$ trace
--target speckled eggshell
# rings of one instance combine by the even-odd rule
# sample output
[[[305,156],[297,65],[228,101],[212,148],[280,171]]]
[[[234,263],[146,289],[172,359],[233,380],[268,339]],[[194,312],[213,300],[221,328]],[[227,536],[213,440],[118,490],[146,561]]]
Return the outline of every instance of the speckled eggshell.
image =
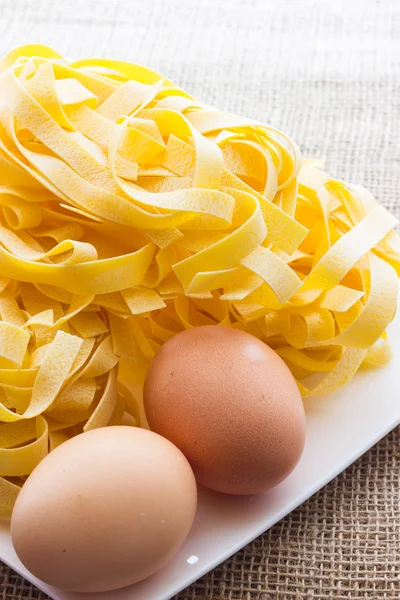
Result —
[[[188,461],[176,447],[167,440],[152,432],[134,427],[119,426],[93,430],[77,436],[55,449],[37,466],[21,490],[12,514],[11,534],[14,547],[21,561],[36,577],[54,586],[78,592],[102,592],[132,584],[154,573],[167,563],[180,547],[189,531],[194,518],[197,500],[196,482]]]
[[[300,394],[294,378],[281,358],[263,342],[243,331],[217,326],[206,326],[191,329],[177,335],[166,343],[156,355],[147,374],[144,387],[144,400],[146,415],[151,429],[171,440],[188,458],[198,482],[217,491],[234,494],[249,494],[262,492],[276,485],[288,476],[300,459],[305,440],[305,414]]]

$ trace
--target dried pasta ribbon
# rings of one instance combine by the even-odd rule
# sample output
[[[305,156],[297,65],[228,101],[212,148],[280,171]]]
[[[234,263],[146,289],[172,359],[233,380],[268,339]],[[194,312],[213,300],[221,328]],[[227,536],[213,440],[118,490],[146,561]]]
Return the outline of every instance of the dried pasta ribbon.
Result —
[[[90,58],[70,64],[52,49],[35,44],[16,49],[0,60],[0,514],[9,515],[24,479],[48,452],[83,431],[119,423],[141,426],[138,403],[118,379],[120,360],[142,369],[165,341],[184,329],[211,324],[238,328],[253,334],[276,350],[295,376],[303,396],[328,394],[344,385],[362,365],[374,367],[386,364],[392,357],[386,329],[395,315],[400,267],[400,241],[393,229],[397,221],[364,189],[337,181],[321,170],[319,161],[303,160],[296,145],[285,134],[268,125],[207,107],[170,81],[143,66],[117,61]]]

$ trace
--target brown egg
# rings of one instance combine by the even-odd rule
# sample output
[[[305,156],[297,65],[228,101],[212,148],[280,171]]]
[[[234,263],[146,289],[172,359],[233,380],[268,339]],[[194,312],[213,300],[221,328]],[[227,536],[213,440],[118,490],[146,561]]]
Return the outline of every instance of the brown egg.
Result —
[[[181,546],[193,522],[197,499],[196,483],[188,462],[181,452],[167,440],[147,430],[121,426],[94,430],[78,436],[58,447],[42,461],[27,480],[18,498],[12,515],[11,532],[14,547],[21,561],[35,576],[50,584],[64,589],[82,592],[94,592],[107,591],[128,585],[147,577],[165,565]]]
[[[144,387],[144,399],[146,415],[151,429],[171,440],[188,458],[198,482],[217,491],[234,494],[248,494],[261,492],[276,485],[289,475],[300,458],[305,440],[305,414],[300,394],[294,378],[281,358],[263,342],[243,331],[217,326],[204,326],[182,332],[167,342],[156,355],[147,374]]]

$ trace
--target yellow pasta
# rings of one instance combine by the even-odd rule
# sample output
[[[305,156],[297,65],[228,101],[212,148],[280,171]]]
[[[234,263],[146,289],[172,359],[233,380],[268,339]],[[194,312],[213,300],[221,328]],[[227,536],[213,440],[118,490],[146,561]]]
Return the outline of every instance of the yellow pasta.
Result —
[[[212,323],[246,330],[274,348],[292,370],[303,396],[328,394],[344,385],[362,365],[379,366],[391,360],[386,328],[395,315],[400,267],[399,240],[393,229],[397,221],[362,188],[334,180],[311,160],[303,160],[296,145],[283,133],[262,123],[203,106],[189,94],[155,72],[137,65],[94,58],[70,63],[53,50],[36,44],[12,50],[0,64],[0,514],[9,514],[25,478],[50,450],[82,431],[122,423],[140,425],[137,402],[117,379],[120,360],[131,361],[131,368],[143,369],[163,343],[184,329]]]

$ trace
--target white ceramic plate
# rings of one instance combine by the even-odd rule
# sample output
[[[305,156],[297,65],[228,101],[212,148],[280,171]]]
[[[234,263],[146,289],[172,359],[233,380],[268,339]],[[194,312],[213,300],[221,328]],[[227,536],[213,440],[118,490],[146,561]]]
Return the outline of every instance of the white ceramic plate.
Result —
[[[231,497],[200,489],[198,511],[195,522],[189,537],[180,551],[169,565],[152,577],[133,586],[116,591],[99,594],[79,594],[64,592],[46,585],[32,576],[22,565],[13,550],[7,523],[0,523],[0,559],[6,563],[56,600],[88,600],[92,597],[101,600],[166,600],[237,551],[289,513],[342,471],[400,422],[400,313],[390,330],[394,356],[393,360],[386,368],[374,370],[361,370],[344,390],[327,398],[307,401],[307,442],[301,461],[288,479],[271,491],[262,495],[249,497]]]

